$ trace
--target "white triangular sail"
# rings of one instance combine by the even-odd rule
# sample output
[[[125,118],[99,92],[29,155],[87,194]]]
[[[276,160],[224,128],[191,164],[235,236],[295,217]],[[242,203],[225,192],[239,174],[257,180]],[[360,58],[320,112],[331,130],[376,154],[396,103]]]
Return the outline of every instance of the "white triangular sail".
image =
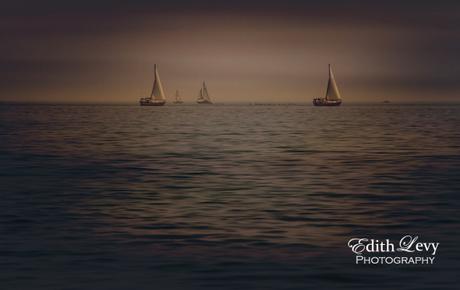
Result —
[[[203,82],[202,94],[202,98],[207,101],[210,101],[210,97],[206,86],[205,82]]]
[[[203,90],[201,87],[198,97],[198,101],[200,101],[204,100],[203,95]]]
[[[326,94],[326,100],[336,101],[341,99],[341,97],[333,74],[331,65],[329,63],[329,79]]]
[[[176,89],[175,100],[176,102],[180,102],[181,100],[179,93],[178,89],[177,91]]]
[[[197,101],[199,104],[212,104],[211,99],[206,86],[205,82],[203,82],[202,88],[201,88],[198,96]]]
[[[153,86],[152,91],[150,98],[157,101],[163,101],[166,99],[162,84],[160,79],[156,63],[154,67],[155,78]]]

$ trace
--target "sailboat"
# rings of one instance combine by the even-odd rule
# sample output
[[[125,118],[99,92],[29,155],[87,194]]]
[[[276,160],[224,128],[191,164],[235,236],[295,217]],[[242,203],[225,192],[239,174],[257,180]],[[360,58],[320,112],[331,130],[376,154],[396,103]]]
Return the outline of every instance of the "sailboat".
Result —
[[[176,100],[172,103],[177,104],[182,104],[183,102],[179,94],[179,92],[180,91],[176,90],[175,99]]]
[[[342,102],[342,100],[332,71],[332,67],[329,63],[329,79],[325,98],[315,98],[312,103],[316,106],[340,106]]]
[[[152,90],[150,97],[144,97],[140,98],[140,102],[139,100],[141,106],[163,106],[166,102],[165,95],[156,64],[154,66],[154,77],[155,77]]]
[[[203,80],[203,84],[202,87],[198,96],[197,103],[200,104],[212,104],[205,82]]]

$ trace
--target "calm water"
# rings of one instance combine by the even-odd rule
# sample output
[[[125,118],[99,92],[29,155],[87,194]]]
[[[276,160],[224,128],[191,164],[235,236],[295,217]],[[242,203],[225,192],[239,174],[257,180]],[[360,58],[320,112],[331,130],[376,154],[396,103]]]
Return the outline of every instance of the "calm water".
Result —
[[[192,105],[156,107],[121,106],[0,105],[0,289],[397,289],[458,289],[459,258],[460,158],[460,105],[347,105],[337,108],[317,108],[306,105],[265,106],[233,105],[198,106]],[[434,266],[354,265],[354,256],[346,244],[351,237],[388,238],[396,240],[407,234],[419,235],[421,240],[441,242]]]

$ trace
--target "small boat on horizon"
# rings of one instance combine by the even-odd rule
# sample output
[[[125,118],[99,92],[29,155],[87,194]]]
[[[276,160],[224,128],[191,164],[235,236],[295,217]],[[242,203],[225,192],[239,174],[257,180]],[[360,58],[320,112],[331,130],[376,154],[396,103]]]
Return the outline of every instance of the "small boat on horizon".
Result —
[[[313,102],[314,106],[340,106],[342,102],[342,101],[337,85],[335,81],[334,75],[332,71],[332,67],[330,63],[329,65],[329,78],[325,98],[317,98],[313,99]]]
[[[180,104],[184,103],[179,94],[179,90],[176,90],[175,99],[176,100],[172,103],[176,104]]]
[[[213,104],[211,101],[210,96],[207,89],[205,82],[203,80],[203,84],[201,89],[200,90],[197,101],[198,104]]]
[[[163,106],[166,102],[165,94],[163,88],[159,75],[156,63],[154,66],[154,82],[152,90],[150,97],[141,97],[139,101],[140,105],[143,106]]]

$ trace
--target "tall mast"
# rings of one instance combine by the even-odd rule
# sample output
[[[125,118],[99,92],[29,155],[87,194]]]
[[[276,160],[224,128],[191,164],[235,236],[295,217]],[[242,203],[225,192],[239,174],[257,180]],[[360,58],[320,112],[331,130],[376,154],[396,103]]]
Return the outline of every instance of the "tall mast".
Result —
[[[154,98],[155,88],[157,86],[156,83],[157,81],[156,76],[157,66],[158,65],[154,64],[154,80],[151,93],[150,98],[152,99]]]

